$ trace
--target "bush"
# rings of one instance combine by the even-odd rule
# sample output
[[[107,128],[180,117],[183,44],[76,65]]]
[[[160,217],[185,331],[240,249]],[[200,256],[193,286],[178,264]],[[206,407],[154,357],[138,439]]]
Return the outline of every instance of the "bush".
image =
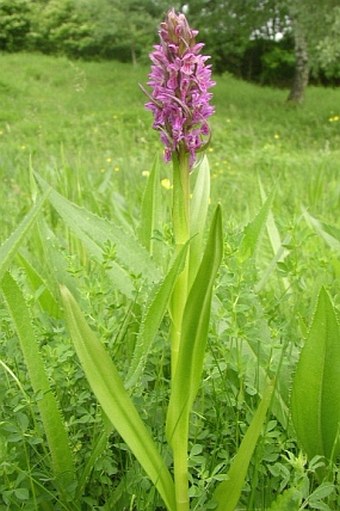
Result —
[[[91,51],[93,44],[93,25],[91,21],[92,17],[89,12],[90,4],[83,4],[81,5],[73,0],[52,0],[45,5],[42,11],[37,4],[33,15],[32,28],[30,39],[32,48],[47,53],[65,54],[69,56],[78,57],[87,56]]]
[[[27,44],[27,37],[30,30],[31,10],[28,0],[0,0],[0,49],[5,51],[12,52],[21,50],[25,48]]]

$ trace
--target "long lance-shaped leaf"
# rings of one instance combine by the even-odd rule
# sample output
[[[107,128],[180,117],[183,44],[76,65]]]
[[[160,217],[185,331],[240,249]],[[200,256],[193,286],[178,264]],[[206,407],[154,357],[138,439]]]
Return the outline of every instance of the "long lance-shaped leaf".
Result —
[[[50,202],[71,230],[85,245],[94,258],[101,262],[103,257],[103,250],[106,243],[109,242],[115,247],[116,260],[109,261],[113,269],[109,272],[114,280],[119,290],[131,298],[133,294],[133,289],[129,272],[134,275],[140,275],[152,282],[158,281],[160,277],[160,272],[148,253],[145,248],[140,245],[135,237],[131,232],[127,233],[118,226],[71,202],[54,190],[52,188],[49,198]],[[39,182],[44,189],[49,185],[40,177],[37,178]]]
[[[49,190],[48,189],[21,222],[17,228],[3,244],[0,248],[0,282],[22,243],[24,238],[33,226],[40,213],[48,195],[49,195]]]
[[[199,387],[203,366],[204,355],[209,325],[212,291],[216,275],[222,258],[223,248],[222,213],[219,205],[215,212],[203,258],[196,277],[189,294],[184,312],[182,330],[177,365],[173,380],[167,418],[167,436],[171,444],[177,426],[181,430],[180,421],[186,422]]]
[[[157,489],[169,511],[176,511],[174,493],[174,484],[169,472],[150,434],[135,407],[124,386],[117,370],[109,355],[87,323],[77,303],[67,288],[63,286],[61,290],[68,327],[78,356],[89,383],[103,410],[145,471]]]
[[[43,310],[44,310],[49,314],[55,317],[60,317],[60,308],[58,303],[49,287],[48,283],[46,280],[37,270],[31,263],[26,255],[21,250],[18,256],[18,258],[21,265],[25,270],[27,276],[32,288],[38,295],[38,300]]]
[[[316,455],[325,456],[328,460],[335,459],[340,453],[340,329],[332,303],[326,291],[321,289],[315,313],[309,334],[302,349],[294,378],[292,391],[291,406],[292,417],[298,439],[310,459]]]
[[[149,176],[143,197],[141,211],[141,221],[139,231],[139,238],[142,244],[152,256],[153,253],[154,239],[153,240],[155,230],[158,222],[160,222],[160,203],[159,182],[159,160],[157,156],[155,160]]]
[[[264,285],[268,280],[270,273],[275,269],[278,262],[282,262],[287,256],[289,252],[285,247],[290,240],[290,235],[286,235],[282,243],[281,238],[279,231],[275,222],[274,216],[271,210],[269,210],[267,218],[266,226],[267,232],[269,239],[274,255],[273,259],[264,273],[260,281],[257,285],[256,290],[257,292],[261,290]],[[267,198],[260,177],[259,178],[259,185],[262,204],[264,204]],[[282,284],[286,292],[290,287],[290,283],[287,277],[282,277]]]
[[[168,306],[177,278],[183,269],[185,262],[188,249],[187,243],[180,251],[166,276],[160,285],[157,285],[156,292],[152,294],[150,301],[146,309],[145,317],[143,317],[132,361],[127,378],[126,386],[130,387],[135,384],[144,366],[153,341],[156,335]]]
[[[72,494],[72,486],[75,480],[75,473],[72,453],[68,442],[68,438],[61,414],[46,373],[32,325],[30,315],[25,300],[19,287],[11,275],[7,272],[2,279],[1,290],[18,335],[19,340],[34,392],[40,396],[37,403],[43,424],[51,455],[53,469],[57,485],[67,500]]]
[[[340,231],[337,227],[326,224],[317,219],[309,214],[307,210],[303,208],[303,214],[306,220],[309,224],[316,232],[327,244],[330,248],[337,252],[340,252]]]
[[[268,197],[262,206],[260,210],[256,216],[251,222],[246,225],[244,229],[244,233],[240,248],[240,256],[242,261],[243,261],[254,255],[257,246],[259,242],[260,238],[265,226],[271,206],[274,195],[273,191]]]
[[[234,511],[238,503],[247,473],[248,467],[259,437],[265,420],[268,408],[270,404],[273,390],[273,385],[269,385],[265,391],[262,399],[254,415],[250,425],[242,441],[238,451],[227,474],[227,479],[219,484],[214,494],[213,498],[218,504],[216,511]]]
[[[203,240],[209,204],[210,192],[210,170],[208,160],[205,155],[198,169],[190,207],[191,208],[190,217],[190,234],[192,239],[190,245],[189,281],[189,288],[194,280],[201,261],[202,253]]]

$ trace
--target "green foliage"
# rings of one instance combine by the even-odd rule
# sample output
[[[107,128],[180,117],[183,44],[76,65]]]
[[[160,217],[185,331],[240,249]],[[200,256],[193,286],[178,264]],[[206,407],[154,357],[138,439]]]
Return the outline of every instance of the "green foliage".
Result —
[[[31,12],[31,6],[29,0],[1,0],[0,5],[0,50],[10,51],[11,52],[26,49],[28,44],[28,35],[30,30]]]
[[[301,352],[294,379],[292,390],[292,417],[299,441],[310,459],[317,455],[325,456],[329,460],[336,460],[340,453],[340,405],[338,397],[340,393],[340,377],[339,373],[340,357],[340,329],[333,306],[326,291],[322,288],[316,310],[308,337]]]
[[[63,197],[54,190],[52,190],[49,196],[50,202],[62,217],[66,223],[85,245],[89,252],[95,259],[104,264],[116,288],[130,299],[133,295],[134,287],[133,279],[141,276],[148,279],[148,282],[156,282],[159,278],[159,272],[156,266],[149,257],[146,251],[139,245],[131,232],[127,235],[120,226],[114,225],[84,209],[78,207]],[[108,248],[109,252],[107,265],[105,265],[105,252],[106,244],[109,244]],[[43,180],[39,179],[45,189],[47,185]]]
[[[325,72],[326,77],[338,79],[340,78],[340,68],[339,64],[340,50],[340,45],[339,41],[340,37],[340,7],[338,6],[333,9],[331,13],[327,13],[326,18],[328,22],[329,30],[325,36],[318,44],[318,60],[320,68]]]
[[[158,490],[169,511],[175,511],[174,490],[172,479],[151,437],[126,390],[115,366],[106,351],[87,324],[76,301],[65,286],[61,291],[68,325],[76,351],[93,392],[100,403],[105,413],[138,460]]]
[[[68,441],[68,437],[60,410],[52,391],[39,349],[36,337],[34,333],[29,311],[19,286],[8,272],[2,279],[1,290],[4,297],[11,317],[16,329],[34,393],[35,393],[51,456],[55,482],[63,499],[70,502],[75,486],[75,473],[72,453]]]
[[[141,211],[141,219],[139,231],[139,237],[142,244],[148,251],[151,256],[154,252],[154,249],[156,232],[161,222],[161,212],[159,190],[159,161],[157,156],[152,167],[148,181],[144,192]]]
[[[98,45],[97,50],[98,54],[105,58],[113,58],[126,62],[132,62],[134,65],[143,56],[145,57],[152,46],[154,39],[157,25],[163,9],[161,4],[158,5],[151,0],[144,0],[142,3],[135,0],[127,0],[122,3],[118,1],[101,0],[98,4],[97,22],[95,29],[95,36]]]
[[[304,107],[297,110],[285,106],[286,91],[256,87],[226,75],[218,78],[214,98],[217,113],[212,120],[213,137],[208,150],[212,183],[209,199],[223,207],[225,256],[220,267],[213,296],[202,383],[194,403],[189,436],[190,497],[192,510],[209,509],[215,489],[225,477],[248,429],[264,391],[266,382],[277,374],[277,385],[270,412],[249,465],[238,508],[268,510],[281,493],[288,501],[294,493],[303,509],[339,510],[339,469],[320,457],[307,462],[299,448],[287,407],[293,373],[312,317],[320,287],[324,285],[338,311],[340,268],[338,258],[339,224],[339,148],[339,89],[309,88]],[[141,219],[141,208],[146,172],[152,169],[155,152],[160,151],[158,138],[149,128],[152,120],[142,107],[144,99],[137,85],[146,81],[147,70],[117,63],[77,62],[39,55],[1,54],[0,173],[3,185],[0,189],[1,238],[7,249],[0,252],[19,285],[30,312],[35,334],[53,392],[62,409],[79,480],[73,507],[86,511],[104,508],[118,510],[163,509],[157,492],[112,425],[105,420],[80,367],[63,320],[49,313],[47,288],[59,306],[56,281],[65,282],[82,309],[84,316],[125,380],[133,356],[141,326],[171,266],[172,229],[165,219],[171,210],[171,191],[160,186],[162,212],[154,241],[155,259],[162,268],[156,285],[145,284],[140,306],[136,306],[136,294],[130,299],[115,288],[108,272],[112,256],[117,263],[117,243],[108,243],[118,224],[135,245]],[[61,506],[54,487],[46,439],[16,332],[6,306],[0,303],[0,509],[36,509],[46,504],[51,511]],[[164,314],[157,334],[152,340],[144,368],[134,388],[134,404],[172,471],[164,430],[170,373],[169,318]],[[27,172],[33,167],[54,189],[71,203],[69,224],[46,199],[28,230],[23,226],[19,240],[10,236],[32,208],[32,192],[40,200]],[[275,183],[276,192],[251,256],[240,260],[240,246],[245,226],[255,219]],[[138,289],[141,282],[134,268],[123,256],[119,262]],[[88,233],[98,247],[98,261],[80,238]],[[170,177],[169,168],[160,161],[159,180]],[[328,482],[318,483],[319,468],[328,474]],[[89,229],[81,219],[91,218]],[[142,250],[147,262],[151,259],[146,250]],[[55,201],[60,209],[69,204]],[[258,175],[264,192],[259,192]],[[96,229],[105,234],[99,239]],[[163,257],[156,253],[160,245]]]
[[[167,310],[170,300],[177,278],[183,270],[188,250],[188,245],[184,245],[182,249],[178,254],[161,284],[156,286],[155,290],[150,292],[144,313],[141,319],[141,323],[132,360],[127,378],[127,386],[135,384],[145,366],[146,360],[149,354],[154,339],[160,327],[163,318]]]
[[[157,26],[169,5],[166,1],[145,0],[141,2],[134,0],[98,0],[94,3],[90,0],[12,0],[1,0],[0,5],[0,49],[7,51],[36,51],[52,54],[61,54],[74,58],[97,59],[113,59],[125,62],[145,62],[156,39]],[[289,3],[269,0],[264,3],[257,0],[246,2],[231,0],[222,2],[210,1],[208,7],[206,0],[191,0],[187,5],[189,21],[200,30],[199,39],[205,41],[208,53],[212,58],[215,70],[222,73],[227,71],[242,78],[268,84],[286,85],[293,77],[295,60],[290,8]],[[314,79],[327,80],[334,84],[339,77],[338,58],[339,22],[338,7],[333,0],[324,0],[314,9],[310,9],[308,2],[300,2],[297,13],[307,35]],[[178,3],[175,8],[182,8]]]
[[[33,48],[46,53],[60,53],[75,57],[91,55],[92,48],[94,44],[93,37],[93,19],[94,10],[89,2],[79,2],[76,0],[51,0],[43,5],[36,3],[32,23],[32,28],[30,36],[31,44]]]
[[[269,385],[265,392],[262,400],[258,408],[255,413],[251,423],[242,442],[227,474],[227,479],[219,484],[214,494],[214,498],[218,504],[217,511],[234,511],[239,500],[246,476],[247,470],[252,456],[258,441],[266,416],[271,400],[273,387]]]
[[[11,263],[14,256],[15,256],[21,245],[23,240],[27,235],[36,221],[41,212],[43,206],[50,191],[47,191],[40,199],[22,221],[17,228],[4,243],[0,246],[0,281]]]
[[[213,286],[217,272],[221,262],[223,247],[222,217],[221,208],[217,207],[214,216],[202,261],[188,296],[183,316],[183,322],[177,363],[175,370],[173,384],[171,391],[167,420],[167,435],[170,442],[173,446],[179,436],[183,436],[186,430],[190,412],[200,384],[206,343],[208,333]]]
[[[190,244],[189,281],[189,288],[194,281],[202,256],[202,248],[204,240],[206,223],[208,212],[210,196],[210,169],[207,158],[205,156],[196,171],[196,179],[191,201],[190,206],[190,231],[192,238]]]
[[[245,226],[242,241],[240,247],[240,257],[242,261],[250,257],[253,257],[260,241],[260,239],[265,227],[270,210],[273,199],[273,192],[266,200],[263,205],[261,209],[253,220]]]

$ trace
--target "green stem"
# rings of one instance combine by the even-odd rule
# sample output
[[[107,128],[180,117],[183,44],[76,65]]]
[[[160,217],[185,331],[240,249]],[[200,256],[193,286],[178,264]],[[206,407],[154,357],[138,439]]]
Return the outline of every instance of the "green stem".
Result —
[[[188,477],[188,445],[187,447],[188,439],[188,414],[186,417],[180,420],[180,424],[178,424],[174,433],[172,445],[173,450],[174,468],[175,493],[176,501],[176,511],[189,511]]]
[[[176,255],[188,240],[190,236],[190,179],[188,155],[183,151],[173,156],[173,226],[176,250]],[[172,355],[171,360],[172,376],[174,375],[177,363],[181,331],[182,319],[188,292],[188,262],[188,258],[183,272],[179,276],[173,292],[171,307],[172,317],[171,348]]]
[[[183,151],[181,151],[173,157],[173,226],[176,250],[177,254],[183,246],[190,239],[190,176],[188,155]],[[176,502],[176,511],[189,511],[188,476],[188,429],[189,415],[185,409],[173,433],[173,437],[171,441],[173,453]],[[171,306],[172,318],[171,343],[171,378],[173,382],[176,377],[176,372],[181,336],[183,314],[187,299],[188,291],[189,261],[189,256],[187,256],[186,264],[175,285],[173,293]]]

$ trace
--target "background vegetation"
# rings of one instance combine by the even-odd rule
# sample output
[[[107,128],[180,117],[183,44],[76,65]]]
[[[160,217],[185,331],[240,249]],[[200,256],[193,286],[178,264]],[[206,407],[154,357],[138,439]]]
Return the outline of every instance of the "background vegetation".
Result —
[[[184,9],[192,25],[200,30],[200,39],[206,43],[207,51],[211,56],[215,71],[222,72],[228,71],[237,76],[263,83],[287,85],[293,78],[297,55],[296,34],[302,34],[308,51],[308,61],[313,81],[338,85],[340,77],[339,58],[340,53],[339,42],[340,10],[336,0],[322,0],[310,8],[310,1],[302,0],[297,3],[291,0],[190,0],[183,4],[176,2],[170,4],[164,0],[99,0],[95,2],[87,0],[0,0],[0,51],[37,51],[49,54],[62,54],[73,58],[100,59],[115,59],[125,62],[145,62],[152,43],[156,41],[157,26],[165,11],[173,6],[177,9]]]
[[[304,105],[297,108],[285,102],[286,91],[242,82],[226,73],[218,77],[214,97],[216,114],[212,120],[213,138],[208,153],[212,171],[211,203],[221,202],[224,211],[225,257],[217,282],[203,384],[192,421],[190,467],[195,478],[190,489],[194,509],[206,509],[206,500],[224,467],[231,462],[258,403],[262,371],[280,372],[281,391],[287,404],[292,374],[322,285],[329,291],[337,309],[340,305],[339,220],[340,90],[309,86]],[[76,62],[65,57],[14,53],[0,56],[0,182],[1,243],[14,230],[34,202],[38,189],[33,177],[34,170],[68,199],[118,224],[133,235],[139,228],[141,196],[155,155],[161,153],[157,134],[150,129],[151,120],[137,82],[145,83],[149,68],[114,62]],[[57,294],[57,281],[65,282],[79,297],[88,320],[112,355],[122,375],[127,374],[142,312],[114,288],[107,272],[116,247],[105,245],[106,263],[98,264],[51,207],[46,205],[43,218],[21,250],[11,269],[25,294],[32,313],[35,332],[54,393],[63,412],[78,473],[82,472],[93,448],[92,441],[103,429],[102,417],[77,362],[61,317],[40,305],[45,287]],[[33,394],[19,345],[6,309],[1,305],[0,333],[0,509],[63,509],[53,485],[46,443],[37,412],[40,397]],[[277,495],[285,492],[287,509],[339,509],[339,468],[335,466],[326,487],[316,477],[320,459],[306,460],[297,443],[287,407],[272,410],[254,457],[240,504],[240,510],[270,509]],[[104,510],[162,509],[147,479],[116,433],[112,433],[94,464],[81,497],[81,509]],[[133,392],[135,403],[161,445],[165,443],[163,429],[169,362],[166,319],[153,346],[143,375]],[[273,222],[268,224],[252,258],[241,257],[238,250],[244,226],[258,214],[264,195],[273,193],[272,218],[285,249],[279,260],[272,259]],[[171,206],[171,168],[161,164],[160,189],[164,209],[157,236],[160,247],[171,242],[171,229],[166,216]],[[31,267],[36,268],[45,285],[33,285]]]

